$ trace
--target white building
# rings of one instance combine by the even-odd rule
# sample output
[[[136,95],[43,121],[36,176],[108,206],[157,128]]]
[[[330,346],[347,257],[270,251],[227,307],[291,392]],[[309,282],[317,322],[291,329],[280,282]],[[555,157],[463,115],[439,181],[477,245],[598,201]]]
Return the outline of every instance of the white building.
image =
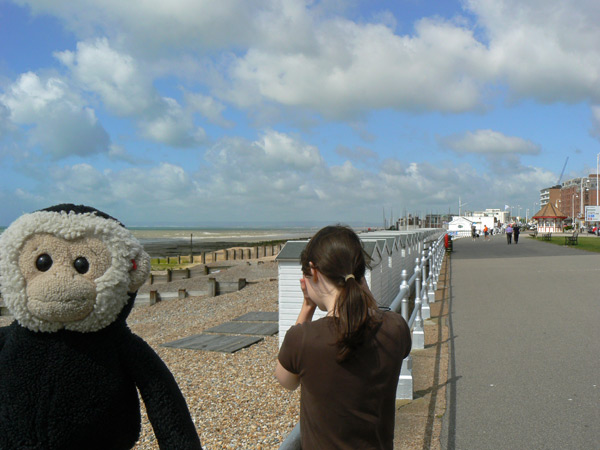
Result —
[[[506,224],[510,219],[508,210],[494,209],[487,209],[484,211],[478,211],[470,213],[470,215],[465,216],[469,218],[478,219],[475,221],[482,221],[490,227],[489,220],[483,220],[483,218],[495,218],[496,220],[492,222],[492,228],[494,223],[498,226]]]
[[[448,233],[453,236],[464,234],[470,234],[473,226],[477,227],[475,223],[471,220],[461,216],[454,216],[452,220],[448,225]]]

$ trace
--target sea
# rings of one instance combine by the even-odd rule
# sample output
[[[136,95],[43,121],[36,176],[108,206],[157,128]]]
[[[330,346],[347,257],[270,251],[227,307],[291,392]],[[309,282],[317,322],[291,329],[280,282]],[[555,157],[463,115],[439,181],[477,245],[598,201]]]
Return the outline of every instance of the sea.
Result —
[[[211,251],[229,247],[239,243],[244,243],[248,244],[273,241],[280,241],[308,239],[318,231],[319,227],[291,227],[269,228],[245,228],[239,227],[235,228],[219,227],[210,228],[194,227],[127,227],[140,242],[151,256],[167,256],[181,254],[189,254],[190,250],[195,253],[202,251]],[[4,231],[6,227],[0,227],[0,234]]]
[[[283,240],[293,240],[307,238],[311,237],[319,228],[302,227],[278,228],[170,228],[148,227],[129,227],[129,229],[136,238],[143,244],[151,244],[178,241],[205,243],[228,242],[249,242],[247,243]]]

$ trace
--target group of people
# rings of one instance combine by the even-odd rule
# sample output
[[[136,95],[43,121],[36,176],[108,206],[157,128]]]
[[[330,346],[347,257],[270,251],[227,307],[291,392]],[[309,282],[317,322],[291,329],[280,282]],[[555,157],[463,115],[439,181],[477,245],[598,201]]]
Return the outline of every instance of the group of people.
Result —
[[[407,324],[401,315],[395,312],[380,310],[366,282],[365,273],[369,259],[356,232],[344,226],[328,226],[317,232],[308,243],[301,255],[303,304],[296,323],[287,332],[279,352],[275,375],[283,387],[293,391],[301,384],[300,417],[300,432],[303,449],[393,449],[395,414],[395,395],[402,362],[411,351],[411,335]],[[328,312],[324,318],[312,321],[316,308]]]
[[[507,239],[507,244],[511,244],[512,239],[514,236],[514,243],[517,244],[519,239],[520,229],[519,225],[517,223],[513,224],[508,224],[505,230],[506,235]]]
[[[511,244],[514,237],[514,243],[518,245],[519,236],[520,232],[520,228],[518,224],[514,223],[515,224],[508,224],[504,230],[507,238],[507,244]],[[489,240],[494,233],[494,229],[485,225],[483,229],[484,239]],[[472,226],[471,231],[471,235],[473,240],[479,237],[478,231],[477,231],[475,226]]]

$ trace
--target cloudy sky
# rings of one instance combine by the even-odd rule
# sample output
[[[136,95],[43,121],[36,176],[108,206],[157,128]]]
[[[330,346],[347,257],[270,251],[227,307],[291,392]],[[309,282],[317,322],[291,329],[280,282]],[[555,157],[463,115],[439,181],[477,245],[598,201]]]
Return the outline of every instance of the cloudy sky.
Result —
[[[330,222],[381,225],[383,214],[458,212],[459,197],[467,209],[520,207],[521,216],[537,207],[540,189],[556,183],[568,156],[564,179],[596,172],[596,157],[600,150],[600,7],[596,0],[473,0],[436,2],[425,0],[170,0],[0,0],[0,225],[7,225],[21,214],[62,202],[85,203],[112,214],[128,225],[300,224]]]

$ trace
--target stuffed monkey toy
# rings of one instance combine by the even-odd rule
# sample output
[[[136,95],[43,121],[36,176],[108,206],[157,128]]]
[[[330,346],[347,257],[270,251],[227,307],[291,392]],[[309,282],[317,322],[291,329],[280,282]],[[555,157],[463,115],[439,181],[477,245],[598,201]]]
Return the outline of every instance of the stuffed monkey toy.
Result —
[[[2,233],[0,240],[0,289],[5,302],[15,319],[11,326],[0,328],[0,449],[72,450],[106,450],[131,449],[139,438],[141,423],[140,405],[137,390],[141,394],[160,449],[201,449],[199,438],[185,401],[169,369],[147,343],[130,331],[125,321],[132,308],[138,288],[145,282],[150,270],[150,258],[130,232],[117,220],[91,207],[62,204],[21,216]]]

